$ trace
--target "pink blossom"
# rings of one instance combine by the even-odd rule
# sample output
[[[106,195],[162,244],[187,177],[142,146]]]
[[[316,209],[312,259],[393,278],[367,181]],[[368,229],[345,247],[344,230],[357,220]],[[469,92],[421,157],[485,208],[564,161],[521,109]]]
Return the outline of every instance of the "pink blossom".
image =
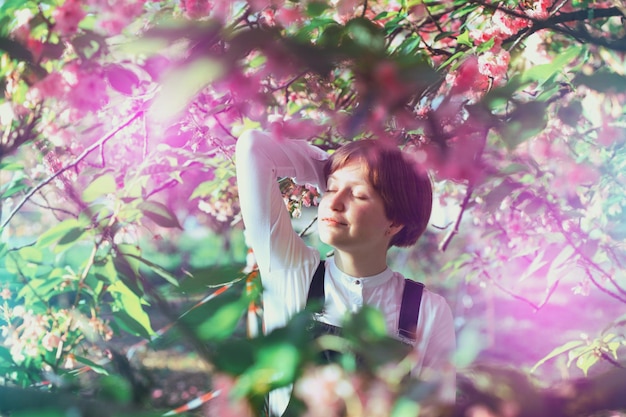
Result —
[[[600,174],[596,168],[587,163],[579,163],[569,160],[555,160],[554,163],[558,164],[558,168],[554,171],[555,176],[552,182],[552,188],[563,196],[572,196],[577,194],[579,187],[588,187],[593,185],[598,182],[600,178]]]
[[[42,347],[48,351],[52,351],[58,349],[59,346],[62,340],[60,336],[51,332],[47,332],[44,336],[41,341]]]
[[[0,298],[7,300],[11,299],[12,295],[12,293],[9,288],[3,288],[1,292],[0,293]]]
[[[275,10],[269,8],[265,8],[261,13],[261,20],[265,25],[272,26],[276,26],[276,21],[275,17],[276,13]]]
[[[81,22],[86,15],[80,0],[66,0],[64,4],[54,10],[52,15],[55,21],[55,29],[63,36],[71,36],[77,32],[79,23]]]
[[[196,19],[208,16],[212,10],[213,6],[212,2],[208,0],[181,0],[181,8],[184,12],[186,17],[192,19]]]
[[[87,0],[88,3],[96,17],[96,26],[105,33],[110,35],[114,35],[118,34],[143,12],[143,7],[147,0],[109,0],[105,1],[97,0]]]
[[[280,118],[270,123],[269,129],[272,133],[272,136],[279,140],[300,139],[307,139],[315,136],[320,132],[321,128],[313,121],[309,119],[289,119],[285,120]]]
[[[479,132],[474,133],[458,134],[457,136],[447,140],[445,146],[431,142],[416,148],[411,154],[418,167],[435,172],[438,178],[460,181],[469,181],[475,183],[481,181],[484,176],[483,168],[478,162],[478,156],[482,149],[484,140]],[[458,133],[471,129],[464,125],[457,129]]]
[[[481,74],[485,75],[493,80],[493,85],[497,86],[503,84],[506,80],[507,71],[510,59],[510,55],[509,52],[503,49],[496,50],[492,50],[485,52],[478,57],[478,68]]]
[[[276,14],[276,20],[283,26],[288,26],[302,22],[304,17],[299,7],[285,7],[278,10]]]
[[[479,69],[478,58],[474,56],[470,56],[461,64],[453,76],[453,85],[451,91],[454,94],[462,94],[468,91],[485,91],[489,85],[486,75],[480,72]]]
[[[372,114],[379,120],[386,118],[390,107],[394,107],[401,100],[409,94],[411,90],[411,84],[404,81],[400,78],[400,74],[395,64],[389,61],[382,61],[373,68],[371,76],[371,80],[364,80],[356,85],[361,95],[366,96],[370,94],[370,90],[375,89],[378,107],[373,109]]]
[[[515,17],[508,14],[498,9],[492,16],[492,22],[500,33],[507,36],[511,36],[515,34],[522,29],[526,28],[529,24],[528,20]]]
[[[362,4],[361,0],[338,0],[336,7],[337,11],[341,19],[348,19],[354,15],[356,8]]]
[[[614,144],[623,144],[626,138],[625,133],[623,129],[619,129],[613,126],[606,122],[604,122],[602,127],[598,133],[598,143],[606,147],[612,146]]]
[[[253,11],[257,12],[263,10],[268,7],[276,9],[280,9],[284,6],[285,0],[247,0],[247,2],[251,7]]]
[[[243,399],[234,398],[231,394],[233,388],[237,380],[228,375],[218,373],[213,375],[212,379],[213,383],[213,390],[217,395],[212,399],[206,415],[208,417],[251,417],[254,415],[248,403]]]
[[[527,15],[533,18],[538,19],[546,19],[549,17],[549,13],[548,8],[551,6],[552,2],[551,0],[534,0],[531,8],[525,10]]]
[[[52,72],[33,86],[29,92],[29,99],[37,101],[41,101],[45,99],[64,99],[69,87],[61,73],[56,72]]]
[[[67,96],[69,102],[73,109],[80,112],[94,111],[100,109],[108,100],[107,85],[102,74],[95,71],[91,71],[76,64],[69,64],[64,70],[63,77],[69,86],[70,90]]]
[[[346,389],[351,390],[350,387],[342,387],[345,385],[350,385],[341,368],[336,365],[329,365],[327,366],[309,369],[305,374],[298,382],[295,387],[295,395],[303,400],[307,406],[307,412],[304,417],[328,417],[339,416],[343,403],[342,395]]]

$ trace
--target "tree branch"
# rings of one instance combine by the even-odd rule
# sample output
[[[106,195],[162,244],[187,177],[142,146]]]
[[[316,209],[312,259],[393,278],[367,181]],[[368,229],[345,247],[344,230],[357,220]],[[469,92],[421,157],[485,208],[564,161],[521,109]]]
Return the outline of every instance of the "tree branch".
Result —
[[[75,167],[90,154],[113,137],[119,132],[137,119],[143,112],[143,110],[139,110],[132,115],[129,119],[117,127],[93,144],[87,148],[73,161],[69,164],[63,167],[41,182],[31,189],[9,214],[6,220],[0,226],[0,230],[7,226],[12,219],[17,213],[26,203],[31,198],[40,190],[66,171]]]
[[[445,252],[450,243],[454,236],[458,234],[461,221],[464,213],[467,208],[473,192],[474,186],[470,183],[467,187],[465,196],[461,204],[459,213],[452,229],[447,235],[444,240],[440,246],[440,251]]]

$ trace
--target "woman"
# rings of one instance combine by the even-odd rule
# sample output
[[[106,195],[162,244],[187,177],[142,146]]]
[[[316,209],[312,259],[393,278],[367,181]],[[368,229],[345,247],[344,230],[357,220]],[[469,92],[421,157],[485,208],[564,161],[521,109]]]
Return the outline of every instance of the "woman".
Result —
[[[237,176],[241,208],[248,241],[256,256],[264,288],[264,325],[267,333],[286,324],[290,317],[305,308],[311,283],[320,263],[320,253],[315,249],[307,246],[294,230],[276,180],[280,177],[293,177],[298,182],[318,185],[324,192],[318,208],[318,227],[320,239],[334,248],[334,255],[322,262],[324,310],[316,319],[333,326],[339,326],[346,315],[368,305],[379,309],[384,315],[389,333],[399,338],[399,322],[405,278],[387,266],[387,252],[390,246],[411,246],[428,225],[432,202],[432,190],[428,178],[418,172],[397,148],[384,146],[378,141],[367,140],[352,142],[337,150],[332,156],[302,140],[277,141],[260,131],[249,131],[239,138],[236,150]],[[419,378],[428,378],[428,374],[437,374],[442,381],[438,399],[445,402],[453,402],[455,394],[454,370],[449,361],[455,348],[454,326],[450,308],[442,297],[425,290],[422,295],[417,326],[409,332],[415,337],[414,347],[417,351],[418,363],[413,371]],[[271,415],[281,416],[289,402],[290,390],[283,389],[271,392],[269,403]]]

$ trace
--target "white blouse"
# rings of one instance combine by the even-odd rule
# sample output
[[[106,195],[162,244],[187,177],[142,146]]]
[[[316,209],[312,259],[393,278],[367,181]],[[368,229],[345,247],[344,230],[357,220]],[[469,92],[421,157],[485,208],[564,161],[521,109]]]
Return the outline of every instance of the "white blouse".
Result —
[[[322,169],[328,154],[303,140],[275,140],[265,133],[258,131],[247,131],[238,139],[236,147],[236,162],[240,204],[248,242],[255,254],[263,285],[264,328],[266,333],[285,325],[291,317],[305,307],[310,283],[320,260],[320,253],[314,248],[308,247],[294,230],[276,180],[280,177],[292,177],[299,183],[307,183],[324,187]],[[401,297],[404,285],[404,276],[388,268],[378,275],[367,277],[352,277],[340,271],[331,257],[325,261],[325,311],[321,320],[339,327],[347,313],[354,312],[364,305],[376,307],[384,314],[389,335],[397,336]],[[419,320],[416,331],[418,362],[412,373],[420,378],[441,382],[438,399],[444,402],[454,402],[456,389],[455,371],[451,361],[455,348],[455,336],[452,312],[444,298],[425,289],[420,307]],[[270,409],[273,415],[282,415],[289,401],[290,389],[281,389],[270,393]]]

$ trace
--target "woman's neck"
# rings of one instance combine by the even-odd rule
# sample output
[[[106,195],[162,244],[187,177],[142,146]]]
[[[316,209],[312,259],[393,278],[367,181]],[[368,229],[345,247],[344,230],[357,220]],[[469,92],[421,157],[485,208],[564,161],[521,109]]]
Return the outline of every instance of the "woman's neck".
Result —
[[[367,253],[360,255],[361,254],[348,253],[337,250],[335,250],[334,259],[335,257],[335,263],[339,270],[348,275],[355,277],[367,277],[376,275],[382,272],[387,268],[386,257],[386,252],[382,254],[377,254]]]

